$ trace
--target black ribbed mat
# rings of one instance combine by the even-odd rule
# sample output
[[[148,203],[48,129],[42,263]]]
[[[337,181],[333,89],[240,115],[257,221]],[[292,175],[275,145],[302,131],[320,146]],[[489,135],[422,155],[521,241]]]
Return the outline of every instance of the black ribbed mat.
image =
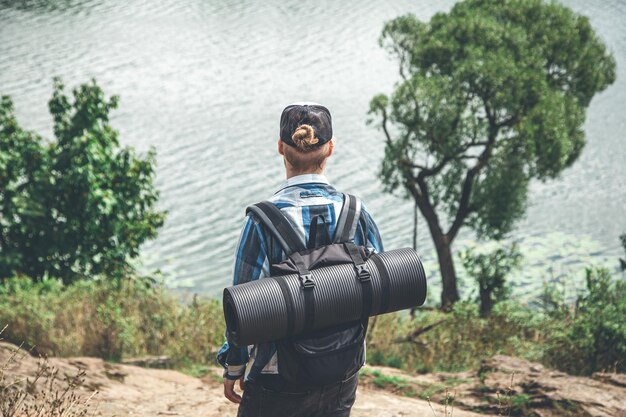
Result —
[[[304,322],[304,295],[302,290],[297,273],[278,277],[263,278],[252,282],[224,288],[223,299],[224,313],[228,329],[228,339],[236,345],[241,346],[284,338],[288,332],[287,307],[283,292],[277,280],[284,280],[293,301],[295,314],[293,318],[294,335],[302,334]],[[412,248],[405,248],[372,255],[366,263],[370,271],[373,288],[373,299],[371,316],[419,306],[425,302],[427,288],[425,272],[417,254]],[[317,330],[341,324],[359,320],[362,307],[362,285],[356,277],[354,267],[350,264],[320,267],[311,272],[315,283],[315,314],[314,329]]]

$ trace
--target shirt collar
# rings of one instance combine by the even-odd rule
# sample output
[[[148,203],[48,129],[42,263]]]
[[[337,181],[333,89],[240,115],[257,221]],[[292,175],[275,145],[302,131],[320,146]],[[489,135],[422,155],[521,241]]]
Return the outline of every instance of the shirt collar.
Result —
[[[311,183],[319,183],[329,185],[330,183],[325,175],[319,174],[303,174],[301,175],[293,176],[282,183],[279,189],[275,194],[279,192],[288,187],[302,184]]]

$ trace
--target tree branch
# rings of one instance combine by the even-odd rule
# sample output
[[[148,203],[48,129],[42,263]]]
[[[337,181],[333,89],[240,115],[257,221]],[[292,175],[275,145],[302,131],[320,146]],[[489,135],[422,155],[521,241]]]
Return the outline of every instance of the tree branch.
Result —
[[[432,236],[443,235],[443,231],[441,229],[438,217],[430,201],[427,184],[421,179],[417,180],[413,177],[406,179],[405,187],[408,189],[426,220]]]
[[[458,209],[453,222],[449,230],[446,235],[451,242],[455,237],[467,216],[471,213],[469,202],[471,193],[473,186],[474,179],[486,165],[491,155],[491,152],[495,144],[499,129],[499,128],[495,123],[490,125],[488,140],[483,152],[478,157],[476,164],[466,173]]]
[[[443,319],[436,322],[426,326],[417,329],[412,332],[408,335],[404,337],[398,338],[392,340],[393,343],[399,343],[414,342],[414,339],[423,334],[431,330],[447,321],[447,319]]]
[[[392,146],[392,140],[388,130],[387,125],[388,118],[386,108],[382,107],[381,109],[382,113],[382,121],[381,125],[386,138],[386,144],[391,147]]]
[[[518,117],[518,115],[513,115],[497,124],[496,126],[499,128],[504,127],[510,127],[517,123]]]
[[[461,155],[465,152],[470,148],[476,146],[484,146],[488,145],[489,141],[484,141],[478,142],[472,141],[467,143],[459,148],[453,153],[444,157],[438,164],[432,167],[427,167],[422,165],[416,164],[410,164],[411,168],[420,169],[420,171],[416,179],[420,177],[423,178],[430,177],[436,175],[451,161],[456,158],[466,159],[479,158],[479,156]]]

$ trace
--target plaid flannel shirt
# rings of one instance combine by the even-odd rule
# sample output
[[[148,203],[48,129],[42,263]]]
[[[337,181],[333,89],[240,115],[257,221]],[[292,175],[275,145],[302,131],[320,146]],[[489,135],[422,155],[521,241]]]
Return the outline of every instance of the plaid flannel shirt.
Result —
[[[313,174],[305,174],[289,178],[269,200],[273,203],[288,217],[308,246],[312,247],[316,242],[309,242],[309,233],[312,219],[317,216],[317,236],[320,240],[325,235],[319,231],[324,231],[332,239],[339,214],[343,204],[343,195],[334,188],[323,175]],[[270,244],[270,234],[253,214],[246,216],[237,247],[233,271],[233,285],[252,281],[270,275],[270,265],[283,261],[286,257],[279,244]],[[261,373],[278,373],[275,343],[271,342],[245,347],[235,347],[226,341],[217,355],[218,362],[225,368],[224,377],[231,379],[239,379],[245,372],[247,380],[253,380]],[[355,244],[362,245],[375,252],[383,252],[383,246],[379,231],[371,216],[362,203],[361,214],[355,236]]]

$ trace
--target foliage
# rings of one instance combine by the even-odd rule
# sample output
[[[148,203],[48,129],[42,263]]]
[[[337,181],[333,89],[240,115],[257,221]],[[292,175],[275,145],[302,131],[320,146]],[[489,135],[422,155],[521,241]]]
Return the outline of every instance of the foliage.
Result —
[[[530,395],[523,393],[514,396],[509,399],[510,404],[510,408],[511,408],[514,414],[521,414],[526,415],[526,412],[530,405],[531,402]]]
[[[459,371],[469,369],[478,369],[482,360],[497,354],[504,354],[541,362],[548,366],[573,374],[589,374],[599,371],[626,372],[626,321],[626,281],[611,276],[607,270],[589,268],[586,272],[586,289],[573,304],[567,304],[560,293],[548,285],[543,298],[542,310],[521,305],[511,300],[496,302],[490,315],[482,318],[476,304],[467,301],[456,303],[450,313],[435,311],[421,311],[414,317],[401,313],[380,316],[371,322],[368,334],[368,363],[399,367],[420,372],[443,371]]]
[[[147,240],[156,237],[157,230],[163,223],[165,213],[153,209],[159,194],[153,186],[155,158],[152,149],[145,158],[139,158],[131,147],[120,147],[117,132],[110,125],[109,112],[117,107],[118,97],[107,98],[94,80],[75,89],[71,98],[67,96],[60,80],[55,78],[53,96],[49,103],[49,109],[54,121],[54,141],[45,141],[37,134],[25,130],[17,123],[11,99],[5,96],[0,102],[0,280],[19,272],[41,281],[46,275],[57,277],[68,283],[83,277],[104,273],[114,276],[124,275],[130,268],[129,260],[137,256],[140,245]]]
[[[507,299],[510,293],[510,289],[506,282],[506,277],[511,271],[519,266],[521,259],[521,254],[518,250],[514,243],[510,248],[499,248],[493,252],[484,254],[476,252],[470,248],[460,254],[464,267],[468,273],[476,282],[479,288],[480,315],[483,317],[487,316],[491,311],[494,304]]]
[[[588,268],[586,272],[586,293],[579,297],[573,309],[562,306],[557,299],[551,304],[559,306],[550,310],[551,316],[555,318],[551,331],[551,336],[546,347],[544,359],[547,363],[573,374],[589,374],[600,370],[626,372],[626,281],[613,279],[608,270],[601,268],[596,269]]]
[[[373,364],[390,365],[390,358],[402,358],[402,368],[420,372],[443,371],[455,372],[479,367],[481,360],[499,353],[536,359],[541,356],[540,346],[537,342],[542,337],[540,317],[528,309],[511,302],[505,302],[496,304],[491,315],[481,319],[477,304],[466,302],[460,302],[455,304],[451,312],[447,313],[432,311],[420,312],[413,318],[406,314],[398,313],[379,316],[368,332],[370,338],[368,342],[368,363]],[[432,329],[415,337],[406,337],[415,331],[437,323]]]
[[[24,342],[26,347],[33,348],[36,353],[59,356],[95,356],[117,361],[129,356],[154,355],[169,355],[172,366],[185,367],[214,360],[212,352],[222,342],[224,331],[222,311],[218,301],[194,298],[188,305],[182,303],[169,294],[165,288],[145,278],[137,277],[116,282],[104,279],[77,282],[69,286],[64,286],[57,280],[48,279],[34,283],[26,277],[6,279],[0,286],[0,323],[8,324],[4,336],[8,341],[18,344]]]
[[[488,317],[481,317],[478,305],[467,301],[456,303],[450,313],[433,310],[419,310],[414,318],[405,312],[382,315],[371,319],[367,345],[367,363],[374,365],[385,365],[420,372],[478,369],[482,360],[497,354],[503,354],[521,357],[572,373],[589,373],[604,369],[625,371],[621,358],[626,357],[626,330],[623,319],[626,313],[626,282],[613,280],[605,270],[588,270],[587,291],[581,295],[575,306],[568,305],[558,298],[546,299],[544,311],[529,308],[510,300],[496,303]],[[167,355],[170,359],[169,365],[193,374],[204,374],[207,365],[214,363],[214,355],[223,340],[224,326],[221,304],[217,301],[195,298],[188,304],[183,304],[152,280],[138,277],[117,282],[98,278],[64,286],[57,280],[47,279],[36,283],[25,277],[6,279],[0,286],[0,323],[9,324],[3,336],[12,343],[23,342],[37,353],[61,356],[97,356],[114,360],[145,355]],[[415,332],[432,325],[429,331]],[[545,294],[559,294],[547,290]]]
[[[525,210],[529,180],[533,178],[544,180],[557,177],[578,158],[585,144],[583,128],[586,110],[595,94],[603,90],[615,80],[615,61],[586,18],[555,2],[545,3],[541,0],[466,0],[458,3],[447,13],[437,13],[426,24],[410,14],[386,22],[379,43],[398,61],[401,79],[391,96],[379,95],[370,101],[371,121],[379,123],[386,137],[385,153],[380,176],[387,192],[403,189],[414,199],[427,222],[437,248],[444,282],[444,302],[453,302],[458,298],[449,247],[462,226],[468,225],[481,237],[500,239],[510,232]],[[451,222],[445,229],[440,219],[445,215]]]

